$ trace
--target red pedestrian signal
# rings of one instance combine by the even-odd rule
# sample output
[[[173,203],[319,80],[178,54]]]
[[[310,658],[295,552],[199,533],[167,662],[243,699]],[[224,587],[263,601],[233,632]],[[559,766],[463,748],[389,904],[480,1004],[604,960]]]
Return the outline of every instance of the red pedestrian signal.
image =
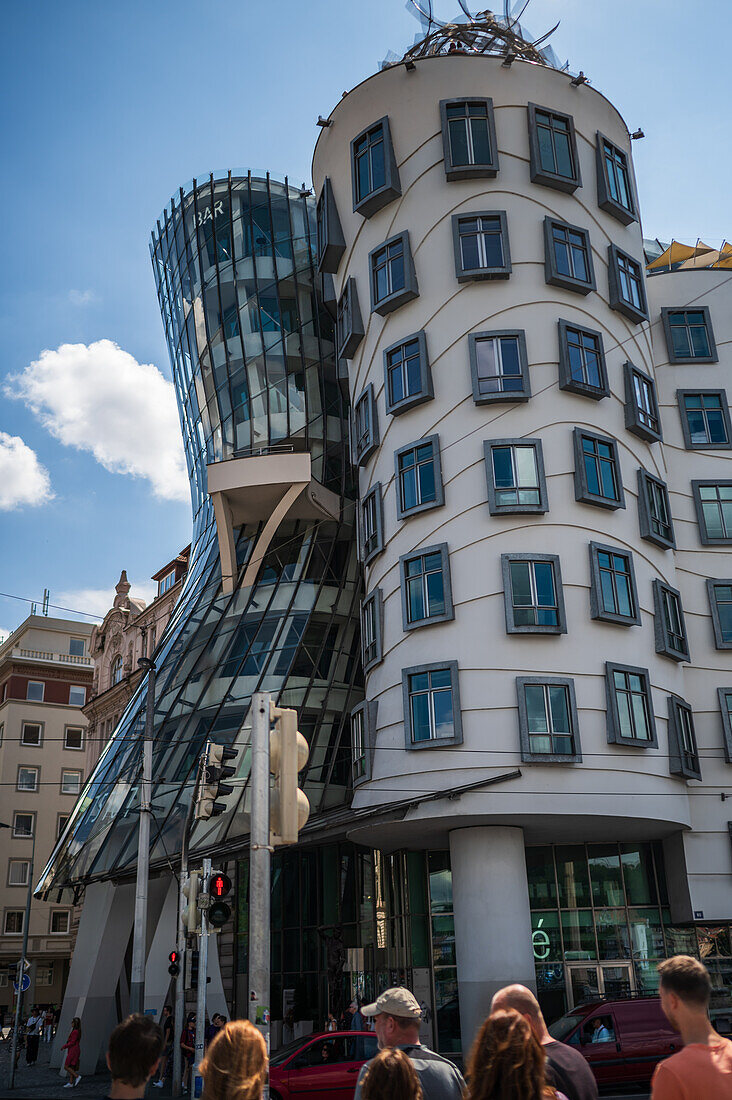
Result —
[[[169,974],[174,977],[178,976],[180,972],[179,957],[179,952],[176,950],[172,950],[169,955],[169,959],[170,965],[168,969]]]
[[[220,900],[228,896],[232,888],[232,883],[230,878],[222,872],[217,872],[211,876],[209,892],[213,899]]]

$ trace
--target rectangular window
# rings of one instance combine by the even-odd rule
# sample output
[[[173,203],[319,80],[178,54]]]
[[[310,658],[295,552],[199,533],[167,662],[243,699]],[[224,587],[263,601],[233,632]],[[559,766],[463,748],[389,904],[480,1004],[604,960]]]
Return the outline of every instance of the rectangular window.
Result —
[[[346,246],[330,180],[327,176],[323,182],[321,192],[317,202],[316,215],[316,235],[318,268],[320,272],[335,274],[337,270]]]
[[[505,211],[483,211],[464,215],[452,215],[452,222],[457,282],[463,282],[475,279],[508,278],[511,272],[511,263],[507,224]]]
[[[418,296],[418,289],[409,241],[409,235],[407,231],[395,236],[369,253],[369,268],[371,275],[371,310],[384,316]]]
[[[52,910],[50,922],[50,934],[61,934],[65,935],[69,933],[70,929],[70,911],[66,910]]]
[[[715,640],[716,649],[732,649],[732,580],[708,579],[706,583],[708,592]]]
[[[609,306],[620,312],[630,320],[637,323],[648,318],[648,311],[641,264],[612,243],[608,249],[609,279]]]
[[[363,599],[361,614],[362,644],[362,653],[364,672],[368,670],[383,659],[382,631],[383,609],[381,589],[376,589]]]
[[[388,347],[384,353],[386,410],[388,414],[397,415],[426,401],[433,397],[433,388],[427,353],[425,334],[421,331]]]
[[[528,439],[487,440],[484,444],[488,487],[489,509],[491,514],[514,513],[542,513],[548,510],[547,496],[542,454],[541,441]]]
[[[657,746],[657,740],[651,699],[649,674],[647,669],[606,662],[606,685],[608,705],[608,743],[635,745],[641,747]]]
[[[403,670],[402,676],[406,743],[409,748],[433,744],[458,744],[462,739],[456,661],[444,664],[423,665]]]
[[[507,633],[566,633],[566,623],[559,558],[554,555],[532,554],[505,555],[501,558]]]
[[[66,814],[59,814],[57,822],[57,840],[61,836],[64,830],[69,819],[70,815]]]
[[[726,394],[725,390],[700,390],[694,391],[678,390],[677,394],[686,449],[729,449],[732,445],[732,431]]]
[[[600,333],[593,330],[579,328],[563,320],[559,320],[559,389],[565,389],[598,400],[609,395],[602,337]]]
[[[597,171],[598,205],[626,226],[637,219],[633,186],[626,153],[620,149],[598,132],[596,149],[597,155]]]
[[[28,681],[26,691],[26,700],[42,702],[44,698],[44,690],[45,686],[44,682]]]
[[[30,863],[28,860],[15,860],[11,859],[9,862],[8,881],[8,886],[28,886]]]
[[[718,688],[718,696],[722,720],[725,759],[728,764],[732,762],[732,688]]]
[[[364,465],[375,451],[379,442],[378,415],[373,384],[369,384],[355,403],[353,415],[354,431],[353,429],[354,461],[358,465]]]
[[[639,526],[641,536],[664,549],[674,548],[675,539],[668,492],[666,484],[643,469],[638,469],[638,492]]]
[[[522,330],[499,330],[490,332],[477,332],[469,335],[469,350],[474,401],[477,405],[499,401],[527,401],[531,394],[525,334]]]
[[[36,723],[23,722],[21,734],[21,744],[25,746],[41,746],[42,742],[43,728],[42,724]]]
[[[16,838],[32,838],[34,834],[35,814],[31,813],[15,812],[13,820],[13,836]]]
[[[701,307],[697,309],[675,309],[666,307],[661,310],[670,364],[675,364],[691,362],[696,363],[716,363],[718,359],[713,333],[709,307]]]
[[[575,427],[573,434],[575,461],[575,497],[577,501],[612,509],[625,508],[625,503],[616,442],[613,438],[596,435]]]
[[[553,219],[547,215],[544,220],[545,258],[545,279],[548,284],[579,292],[584,295],[597,288],[595,278],[589,234],[585,229]]]
[[[640,625],[636,585],[632,558],[631,554],[622,552],[613,547],[590,542],[591,587],[590,597],[592,618],[624,625]]]
[[[367,704],[363,704],[351,714],[352,769],[354,783],[365,777],[367,768],[367,758],[365,734],[365,711]]]
[[[654,622],[655,644],[656,651],[676,661],[688,661],[690,657],[680,592],[656,578],[653,582],[654,608],[655,614]]]
[[[337,339],[337,353],[339,358],[352,359],[364,335],[364,329],[358,300],[357,285],[354,277],[349,277],[345,283],[337,307],[336,331]]]
[[[383,501],[380,483],[377,483],[361,501],[361,548],[364,564],[368,564],[374,557],[384,549],[383,528]]]
[[[172,588],[175,583],[175,570],[172,570],[159,580],[158,585],[158,596],[163,595]]]
[[[83,729],[76,727],[66,727],[64,735],[64,747],[67,749],[80,750],[84,748],[83,737]]]
[[[624,365],[625,397],[625,426],[630,431],[648,442],[660,441],[662,437],[655,382],[652,378],[627,360]]]
[[[69,688],[69,705],[81,707],[86,703],[86,688],[76,685],[71,685]]]
[[[440,102],[445,172],[448,181],[482,177],[494,178],[498,171],[498,158],[493,113],[493,104],[490,98],[466,100],[444,100]]]
[[[447,544],[440,544],[400,558],[403,626],[405,631],[414,627],[454,619]]]
[[[16,789],[23,792],[37,792],[39,787],[39,768],[24,766],[18,766]]]
[[[45,987],[53,985],[54,977],[54,966],[52,962],[45,965],[36,964],[35,984],[40,987]]]
[[[576,705],[573,680],[558,678],[516,677],[522,761],[539,760],[545,762],[581,762]]]
[[[61,794],[78,795],[81,789],[81,781],[82,775],[81,771],[63,769],[61,775]]]
[[[6,910],[4,920],[4,935],[22,935],[24,928],[24,910]]]
[[[351,143],[353,194],[353,210],[368,218],[401,194],[399,176],[393,150],[388,117],[384,117],[355,137]]]
[[[530,156],[530,175],[532,182],[538,183],[571,193],[581,185],[581,180],[573,117],[530,103],[528,109]]]
[[[699,527],[701,541],[703,545],[718,545],[732,542],[732,480],[706,481],[692,480],[692,488]]]
[[[444,503],[439,450],[439,438],[435,434],[396,452],[397,502],[398,519],[402,519],[411,514],[438,506]]]
[[[669,696],[668,701],[669,725],[669,773],[683,778],[702,780],[701,772],[692,711],[688,703],[674,696]]]
[[[69,642],[69,654],[72,656],[84,656],[85,650],[85,640],[82,638],[79,639],[75,638],[71,638]]]

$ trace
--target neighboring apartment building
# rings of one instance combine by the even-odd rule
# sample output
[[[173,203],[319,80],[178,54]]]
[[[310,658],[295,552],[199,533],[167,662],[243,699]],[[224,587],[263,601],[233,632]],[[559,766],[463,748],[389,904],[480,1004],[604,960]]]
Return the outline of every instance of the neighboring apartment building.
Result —
[[[0,868],[0,1013],[7,1013],[13,1006],[13,991],[6,965],[20,958],[31,856],[34,860],[34,879],[38,877],[66,823],[88,773],[85,754],[87,721],[82,710],[92,684],[92,662],[88,646],[92,628],[90,624],[31,614],[0,647],[0,784],[3,790],[0,839],[4,856]],[[61,905],[55,897],[44,902],[33,898],[29,931],[30,988],[25,996],[25,1005],[57,1003],[62,999],[74,943],[74,909],[68,896]]]
[[[190,545],[151,577],[157,584],[157,594],[148,606],[143,599],[129,595],[131,586],[123,569],[115,589],[116,593],[113,604],[100,625],[95,625],[92,631],[89,648],[94,661],[94,673],[91,697],[84,709],[88,722],[87,750],[88,768],[94,766],[140,682],[143,674],[137,663],[141,656],[151,657],[169,620],[180,593],[187,570],[190,550]]]

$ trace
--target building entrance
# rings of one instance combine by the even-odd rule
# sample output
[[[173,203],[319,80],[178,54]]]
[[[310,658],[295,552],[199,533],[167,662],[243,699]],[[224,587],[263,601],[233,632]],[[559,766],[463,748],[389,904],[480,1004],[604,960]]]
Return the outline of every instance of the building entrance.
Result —
[[[599,995],[611,998],[628,997],[635,991],[633,963],[623,961],[613,962],[596,965],[570,963],[566,964],[567,978],[567,987],[570,1002],[569,1009]]]

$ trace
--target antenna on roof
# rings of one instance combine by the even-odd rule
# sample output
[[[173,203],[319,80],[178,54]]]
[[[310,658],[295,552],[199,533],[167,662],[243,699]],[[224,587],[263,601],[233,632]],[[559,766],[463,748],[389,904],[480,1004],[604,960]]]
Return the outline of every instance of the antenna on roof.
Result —
[[[49,608],[50,592],[47,588],[44,588],[43,596],[42,609],[42,614],[47,617]]]

